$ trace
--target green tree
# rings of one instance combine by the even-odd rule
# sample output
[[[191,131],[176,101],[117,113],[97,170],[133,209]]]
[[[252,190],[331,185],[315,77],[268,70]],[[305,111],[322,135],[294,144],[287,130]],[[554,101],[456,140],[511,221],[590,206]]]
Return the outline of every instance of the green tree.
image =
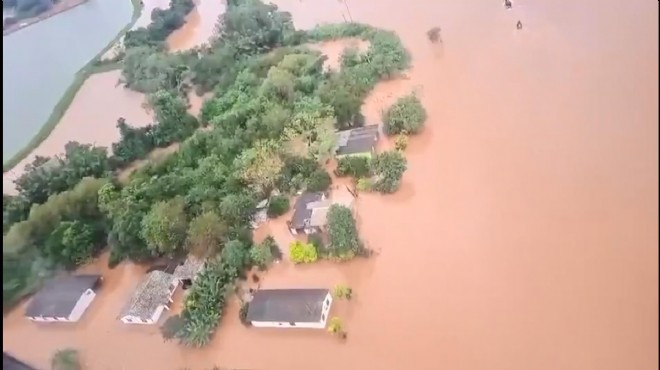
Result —
[[[181,250],[186,238],[186,234],[188,227],[188,223],[185,209],[184,199],[177,197],[167,201],[162,201],[154,204],[149,212],[142,221],[142,237],[150,248],[158,254],[172,255]]]
[[[68,349],[58,350],[53,356],[51,360],[51,370],[81,370],[82,366],[79,355],[78,351],[74,349]]]
[[[249,248],[245,244],[238,240],[229,240],[225,245],[221,253],[222,260],[225,265],[230,268],[234,269],[238,272],[242,271],[248,264],[250,260],[249,252]]]
[[[239,55],[249,55],[262,53],[290,42],[291,37],[295,35],[292,19],[289,13],[277,11],[277,6],[270,4],[266,4],[258,0],[248,0],[244,1],[232,1],[228,4],[231,9],[222,15],[218,23],[218,42],[234,45]]]
[[[276,195],[271,198],[268,205],[267,214],[269,218],[275,218],[284,214],[289,210],[290,206],[290,202],[288,197],[283,195]]]
[[[407,162],[401,151],[388,151],[386,152],[380,153],[372,160],[371,165],[374,176],[374,181],[373,186],[374,190],[385,193],[392,193],[398,190],[403,174],[407,168]]]
[[[389,135],[395,135],[401,133],[405,133],[416,134],[422,129],[423,125],[427,118],[427,114],[422,104],[415,94],[411,94],[400,98],[390,107],[384,113],[382,119],[384,123],[384,130]]]
[[[347,156],[339,159],[335,173],[336,175],[341,177],[346,176],[351,176],[357,178],[361,178],[369,176],[371,171],[370,166],[370,162],[369,158],[361,156]]]
[[[330,320],[328,327],[328,331],[333,334],[345,338],[345,332],[343,327],[343,323],[339,317],[332,317]]]
[[[97,236],[97,230],[91,225],[77,220],[75,221],[64,221],[60,223],[50,235],[45,244],[46,253],[52,260],[62,264],[67,267],[70,268],[80,265],[87,261],[93,255],[96,250],[96,244],[100,240]]]
[[[153,139],[156,146],[162,147],[189,137],[193,134],[198,125],[197,120],[187,112],[187,104],[178,96],[170,91],[160,90],[149,96],[149,103],[153,108],[158,124],[153,127]]]
[[[256,244],[251,247],[249,252],[251,261],[261,269],[265,269],[272,261],[273,257],[271,249],[271,246],[269,242],[261,242],[263,243]]]
[[[315,247],[311,244],[298,241],[295,241],[290,244],[289,248],[289,252],[291,261],[297,264],[304,263],[310,263],[314,262],[318,259],[318,255]]]
[[[331,205],[327,215],[327,221],[328,235],[330,247],[330,251],[337,257],[344,259],[349,259],[353,257],[361,251],[363,247],[359,237],[355,220],[350,209],[342,205],[335,204]]]
[[[332,180],[329,174],[325,170],[321,169],[318,169],[310,174],[309,178],[307,178],[306,183],[307,190],[314,192],[325,191],[331,186]]]
[[[350,300],[352,297],[353,292],[352,288],[351,288],[345,284],[337,284],[333,290],[333,294],[336,298],[341,299],[345,299]]]
[[[241,179],[251,185],[259,191],[264,192],[273,187],[283,166],[283,162],[280,156],[280,152],[279,145],[274,141],[267,140],[256,142],[253,147],[243,151],[240,156],[236,159],[235,166],[238,170],[239,175]]]
[[[228,230],[227,226],[217,214],[211,211],[207,211],[193,219],[190,223],[187,234],[186,244],[191,254],[201,257],[204,257],[216,250],[220,245]]]
[[[223,198],[220,204],[220,216],[229,224],[235,224],[248,223],[254,213],[256,205],[255,198],[249,194],[241,192],[242,193],[232,193]]]

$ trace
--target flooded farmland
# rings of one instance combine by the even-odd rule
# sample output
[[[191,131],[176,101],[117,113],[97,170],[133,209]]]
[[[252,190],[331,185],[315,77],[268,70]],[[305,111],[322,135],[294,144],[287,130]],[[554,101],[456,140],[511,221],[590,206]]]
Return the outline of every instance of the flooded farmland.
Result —
[[[499,1],[422,1],[406,6],[392,0],[335,1],[279,0],[278,5],[292,13],[298,27],[310,27],[319,22],[339,22],[346,18],[397,31],[413,56],[413,67],[404,78],[379,85],[362,107],[368,123],[377,123],[382,109],[402,95],[416,90],[429,113],[426,130],[411,140],[407,153],[409,163],[401,190],[392,196],[361,195],[357,201],[360,234],[378,253],[372,258],[344,264],[322,263],[301,267],[283,261],[264,274],[262,287],[326,287],[345,281],[355,290],[356,300],[332,307],[344,320],[349,339],[343,343],[323,332],[247,329],[238,323],[238,302],[231,302],[212,344],[202,350],[191,350],[163,341],[155,327],[134,330],[120,324],[115,318],[140,271],[138,266],[123,265],[108,274],[109,286],[102,290],[92,310],[78,326],[41,327],[25,320],[18,309],[3,320],[3,349],[45,367],[51,353],[65,345],[79,347],[89,369],[204,369],[216,364],[231,368],[275,370],[340,369],[633,369],[650,370],[658,367],[658,38],[658,3],[640,0],[627,2],[585,0],[580,2],[516,1],[508,12]],[[285,216],[266,225],[259,233],[272,234],[282,246],[292,239],[284,227]],[[442,27],[442,44],[430,44],[425,32],[433,27]],[[519,19],[525,25],[521,31],[514,28]]]

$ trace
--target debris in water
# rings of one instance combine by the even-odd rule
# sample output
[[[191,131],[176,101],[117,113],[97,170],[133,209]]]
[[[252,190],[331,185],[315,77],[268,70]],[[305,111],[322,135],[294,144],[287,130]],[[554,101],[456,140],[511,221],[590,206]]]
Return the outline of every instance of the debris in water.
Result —
[[[431,42],[435,43],[438,42],[442,42],[441,38],[440,37],[440,31],[441,31],[440,27],[434,27],[427,31],[427,36]]]

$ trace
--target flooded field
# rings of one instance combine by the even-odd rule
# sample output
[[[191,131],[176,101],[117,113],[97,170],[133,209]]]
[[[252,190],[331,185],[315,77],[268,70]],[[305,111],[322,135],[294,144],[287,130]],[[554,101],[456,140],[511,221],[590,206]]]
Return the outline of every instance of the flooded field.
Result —
[[[348,18],[397,31],[413,56],[413,67],[404,78],[379,85],[362,107],[368,123],[378,123],[381,110],[402,95],[416,90],[430,115],[424,132],[411,140],[407,153],[409,164],[401,190],[392,196],[360,195],[357,203],[360,234],[378,254],[372,258],[344,264],[322,263],[301,267],[282,261],[261,278],[262,287],[328,287],[342,281],[354,288],[356,299],[332,308],[344,320],[349,339],[344,343],[321,331],[246,329],[238,321],[238,301],[229,305],[213,342],[204,350],[192,350],[162,341],[156,327],[134,329],[120,324],[115,318],[142,271],[140,267],[124,265],[107,274],[108,283],[89,313],[78,326],[41,327],[22,318],[20,308],[3,320],[3,349],[45,367],[51,353],[65,345],[80,349],[90,369],[206,369],[212,365],[248,369],[278,370],[337,369],[613,369],[653,369],[658,367],[658,138],[658,3],[640,0],[627,2],[585,0],[580,2],[516,1],[508,12],[499,1],[423,1],[405,6],[393,0],[334,1],[280,0],[276,3],[293,14],[298,28]],[[285,216],[259,229],[259,237],[271,233],[284,249],[291,238],[284,226]],[[425,31],[440,26],[443,43],[430,44]],[[518,19],[525,25],[521,31],[514,28]]]

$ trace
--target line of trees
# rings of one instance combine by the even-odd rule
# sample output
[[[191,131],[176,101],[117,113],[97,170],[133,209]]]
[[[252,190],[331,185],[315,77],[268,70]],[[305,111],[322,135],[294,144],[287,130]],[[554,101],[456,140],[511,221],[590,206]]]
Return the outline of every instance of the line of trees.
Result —
[[[196,131],[198,122],[187,113],[176,86],[169,82],[159,86],[150,97],[158,123],[145,128],[131,128],[122,119],[118,123],[122,139],[113,146],[113,156],[101,155],[100,165],[93,161],[63,159],[63,173],[46,171],[34,176],[34,184],[21,190],[21,198],[31,194],[27,204],[44,203],[29,210],[27,219],[9,224],[4,239],[3,266],[16,275],[3,271],[4,304],[10,303],[34,288],[39,277],[59,267],[72,268],[82,263],[105,245],[109,246],[111,267],[127,259],[138,262],[147,262],[161,256],[177,256],[189,253],[209,258],[208,268],[195,282],[185,302],[181,316],[168,323],[167,335],[186,345],[201,346],[209,342],[223,312],[225,295],[251,265],[265,267],[278,251],[270,245],[253,245],[250,223],[257,200],[268,196],[275,190],[282,194],[291,194],[303,189],[322,190],[328,188],[330,178],[321,166],[334,147],[334,128],[344,127],[336,112],[353,111],[353,99],[362,99],[379,79],[391,77],[407,67],[408,55],[395,34],[356,24],[323,26],[308,33],[295,31],[289,14],[256,0],[238,2],[230,1],[227,11],[220,17],[218,39],[198,58],[183,58],[195,75],[197,63],[206,63],[216,95],[203,106],[200,122],[210,126],[210,130]],[[301,46],[302,42],[323,40],[355,35],[371,41],[371,48],[363,55],[353,55],[342,72],[351,76],[350,100],[328,101],[322,90],[335,75],[322,72],[323,58],[320,53]],[[162,161],[146,166],[134,173],[126,184],[120,184],[111,177],[112,170],[146,154],[151,148],[183,140],[178,151]],[[331,242],[341,256],[359,253],[361,246],[352,216],[346,218],[345,210],[332,208],[332,224],[338,224],[343,231],[331,236]],[[56,175],[68,179],[56,188],[48,187]],[[230,61],[223,56],[231,49],[241,56]],[[89,147],[84,158],[95,158],[97,148]],[[378,165],[382,172],[391,171],[390,167]],[[137,74],[133,86],[144,81]],[[132,68],[127,58],[124,68]]]
[[[142,27],[126,32],[123,43],[125,48],[131,48],[144,46],[161,48],[169,35],[174,31],[178,29],[185,24],[185,17],[195,6],[193,0],[170,0],[169,7],[165,9],[154,8],[151,14],[151,22],[146,27]]]

